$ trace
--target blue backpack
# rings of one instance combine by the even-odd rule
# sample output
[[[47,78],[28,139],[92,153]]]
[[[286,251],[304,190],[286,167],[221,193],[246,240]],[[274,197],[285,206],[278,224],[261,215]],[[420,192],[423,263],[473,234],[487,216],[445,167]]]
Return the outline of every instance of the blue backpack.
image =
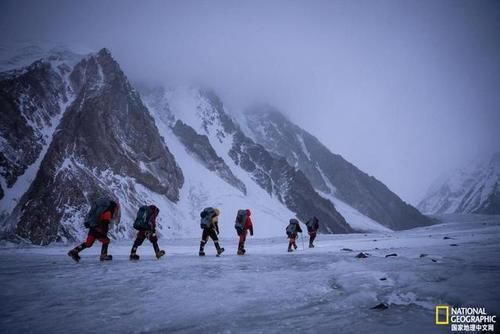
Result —
[[[112,200],[108,198],[100,198],[93,202],[90,210],[87,214],[84,222],[84,226],[87,228],[93,228],[97,227],[101,216],[106,210],[110,207]]]
[[[311,219],[306,222],[306,225],[309,231],[317,231],[319,227],[319,219],[318,221],[317,217],[313,216]]]
[[[134,221],[133,227],[137,230],[150,230],[151,228],[149,221],[149,220],[151,216],[151,210],[149,206],[145,205],[140,207],[137,213],[136,219]]]
[[[247,219],[247,210],[238,210],[237,215],[235,221],[235,228],[238,234],[238,235],[242,233],[244,229],[245,224]]]
[[[200,214],[200,225],[201,229],[205,229],[210,227],[211,225],[212,219],[215,214],[216,213],[214,208],[210,207],[206,207]]]
[[[286,228],[286,233],[289,238],[292,234],[296,234],[297,230],[297,227],[299,223],[297,219],[290,219],[289,224]]]

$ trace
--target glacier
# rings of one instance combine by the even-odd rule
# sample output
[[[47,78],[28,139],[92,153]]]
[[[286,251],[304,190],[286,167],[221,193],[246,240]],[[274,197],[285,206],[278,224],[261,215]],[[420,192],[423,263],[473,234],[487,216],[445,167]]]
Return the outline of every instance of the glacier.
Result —
[[[248,238],[246,256],[236,256],[237,235],[223,234],[221,244],[227,251],[218,259],[212,244],[207,244],[207,257],[197,256],[198,239],[167,236],[158,242],[168,255],[160,261],[155,259],[151,245],[146,242],[139,248],[140,262],[130,262],[128,258],[131,242],[113,241],[109,248],[115,259],[107,264],[98,261],[98,245],[83,252],[80,263],[73,262],[66,254],[71,245],[60,243],[44,247],[18,245],[3,241],[0,248],[0,274],[3,284],[0,294],[0,328],[7,333],[127,332],[134,333],[338,333],[449,333],[449,327],[434,325],[434,307],[439,304],[485,307],[489,314],[500,312],[500,264],[497,260],[500,255],[500,216],[464,215],[439,216],[445,223],[406,231],[357,234],[319,235],[314,249],[303,248],[299,239],[299,249],[293,253],[286,253],[287,242],[284,237]],[[362,260],[354,256],[361,251],[370,255]],[[371,309],[381,303],[388,305],[387,309]],[[256,220],[256,232],[264,224]],[[384,257],[394,252],[398,256]]]

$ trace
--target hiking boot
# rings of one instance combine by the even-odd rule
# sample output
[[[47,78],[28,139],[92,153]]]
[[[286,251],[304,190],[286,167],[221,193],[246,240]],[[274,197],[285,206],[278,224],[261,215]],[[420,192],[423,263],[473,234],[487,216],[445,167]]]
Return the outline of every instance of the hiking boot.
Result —
[[[199,256],[205,256],[205,252],[203,251],[199,251]]]
[[[295,243],[293,246],[296,251],[298,247]]]
[[[239,250],[238,248],[237,255],[243,255],[247,252],[246,251],[244,248],[240,248]]]
[[[100,261],[108,261],[112,260],[112,255],[102,254],[100,257]]]
[[[314,248],[315,246],[313,244],[309,244],[309,248]]]
[[[131,253],[129,259],[132,260],[139,260],[140,258],[140,256],[134,253]]]
[[[72,249],[72,250],[68,252],[68,256],[70,256],[74,261],[79,262],[80,258],[80,257],[77,250],[76,249]]]
[[[223,248],[218,248],[217,251],[217,255],[216,256],[218,257],[223,253],[225,249]]]
[[[165,251],[163,250],[159,250],[161,251],[156,252],[156,258],[159,259],[163,256],[165,255]]]
[[[293,249],[292,248],[288,248],[288,252],[293,252]]]

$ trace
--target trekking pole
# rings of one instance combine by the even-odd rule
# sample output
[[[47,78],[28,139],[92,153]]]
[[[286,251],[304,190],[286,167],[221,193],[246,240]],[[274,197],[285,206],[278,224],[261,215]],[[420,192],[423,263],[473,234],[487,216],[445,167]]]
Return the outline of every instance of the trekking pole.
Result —
[[[299,234],[301,235],[302,244],[303,248],[303,251],[305,251],[304,245],[303,234],[304,233]]]

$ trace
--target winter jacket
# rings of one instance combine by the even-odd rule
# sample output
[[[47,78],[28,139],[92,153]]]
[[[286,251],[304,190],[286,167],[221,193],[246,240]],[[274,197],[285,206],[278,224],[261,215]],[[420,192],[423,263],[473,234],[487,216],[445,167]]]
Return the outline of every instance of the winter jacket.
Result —
[[[103,212],[99,218],[98,225],[94,228],[93,228],[96,232],[103,233],[107,233],[109,229],[109,224],[112,219],[113,215],[111,209],[108,209]]]
[[[300,224],[297,224],[296,231],[296,233],[302,233],[303,232],[300,226]]]
[[[148,222],[151,228],[151,231],[155,232],[156,226],[156,219],[158,215],[159,211],[159,210],[156,206],[152,205],[149,206],[153,213],[154,214],[151,214],[149,218],[149,222]]]
[[[319,220],[315,217],[312,218],[306,222],[306,224],[308,232],[316,232],[319,228]]]
[[[215,209],[215,213],[212,218],[210,228],[216,229],[215,230],[219,235],[219,230],[218,223],[219,213],[220,213],[218,209]]]
[[[286,230],[288,236],[291,237],[295,237],[297,233],[302,233],[302,230],[299,223],[292,223],[292,220],[296,220],[294,219],[292,219],[290,223],[287,227]],[[290,227],[294,227],[294,232],[289,233],[289,231]]]
[[[252,221],[250,217],[251,215],[251,211],[248,209],[246,210],[247,214],[247,218],[244,227],[245,230],[249,230],[251,235],[253,236],[254,231],[253,230],[253,225]]]

